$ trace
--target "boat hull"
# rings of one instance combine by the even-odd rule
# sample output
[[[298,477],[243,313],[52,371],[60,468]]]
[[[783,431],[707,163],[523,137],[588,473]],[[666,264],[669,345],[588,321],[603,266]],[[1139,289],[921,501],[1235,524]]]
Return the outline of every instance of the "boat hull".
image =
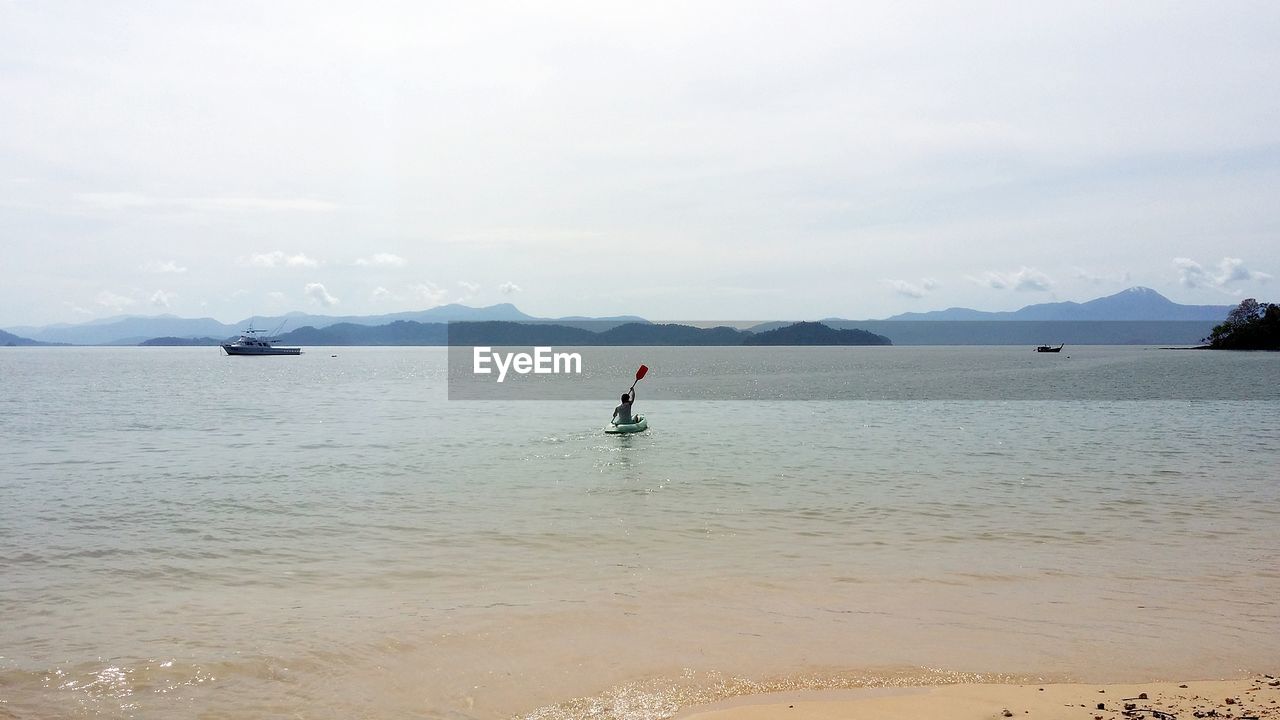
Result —
[[[225,344],[221,346],[227,355],[242,356],[261,356],[292,355],[296,356],[301,354],[301,348],[251,347],[238,346],[233,344]]]

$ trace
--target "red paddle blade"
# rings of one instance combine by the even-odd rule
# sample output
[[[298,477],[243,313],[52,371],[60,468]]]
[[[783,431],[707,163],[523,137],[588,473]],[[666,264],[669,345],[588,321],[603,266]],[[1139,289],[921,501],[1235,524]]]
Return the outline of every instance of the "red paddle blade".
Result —
[[[642,364],[637,372],[635,377],[637,381],[641,379],[645,376],[648,371],[648,366]]]

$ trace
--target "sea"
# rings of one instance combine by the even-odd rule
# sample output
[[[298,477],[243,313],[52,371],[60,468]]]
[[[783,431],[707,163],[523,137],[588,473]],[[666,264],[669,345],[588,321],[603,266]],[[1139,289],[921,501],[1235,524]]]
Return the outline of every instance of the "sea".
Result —
[[[757,348],[613,348],[594,376],[610,378],[611,393],[595,399],[450,399],[448,352],[440,348],[308,348],[301,357],[227,358],[216,348],[0,348],[0,718],[498,718],[654,720],[736,695],[788,690],[967,682],[1138,681],[1234,677],[1280,667],[1280,355],[1077,345],[1056,356],[1018,347]],[[640,363],[649,365],[635,408],[651,422],[644,434],[608,436],[602,430]]]

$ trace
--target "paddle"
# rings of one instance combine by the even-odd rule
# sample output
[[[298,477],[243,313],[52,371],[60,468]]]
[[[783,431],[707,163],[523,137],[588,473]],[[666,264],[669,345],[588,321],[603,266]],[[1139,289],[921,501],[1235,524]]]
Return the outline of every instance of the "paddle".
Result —
[[[648,366],[642,364],[638,370],[635,377],[635,381],[631,387],[631,390],[634,391],[635,384],[640,380],[647,374],[648,370]]]

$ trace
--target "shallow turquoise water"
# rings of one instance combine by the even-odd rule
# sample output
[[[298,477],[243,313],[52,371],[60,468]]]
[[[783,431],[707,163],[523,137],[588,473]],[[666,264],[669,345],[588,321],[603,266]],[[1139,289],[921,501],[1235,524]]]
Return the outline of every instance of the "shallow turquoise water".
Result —
[[[1275,396],[1280,357],[1082,347],[1059,379],[1090,400],[966,401],[958,388],[938,400],[762,402],[675,398],[727,397],[780,367],[794,368],[784,381],[821,397],[822,385],[945,388],[999,368],[1009,382],[1026,383],[1025,349],[848,348],[807,356],[773,348],[708,362],[710,372],[654,364],[636,408],[653,422],[649,433],[614,438],[600,433],[613,402],[448,402],[444,351],[426,348],[314,350],[298,358],[226,358],[209,349],[48,349],[0,351],[0,701],[16,715],[433,717],[586,716],[601,708],[573,697],[610,698],[608,716],[661,717],[684,700],[759,686],[724,682],[735,677],[779,687],[947,677],[949,671],[1105,678],[1201,677],[1275,668],[1280,622],[1280,429]],[[1153,386],[1256,389],[1258,400],[1116,400],[1134,376]],[[617,349],[621,389],[646,349]]]

